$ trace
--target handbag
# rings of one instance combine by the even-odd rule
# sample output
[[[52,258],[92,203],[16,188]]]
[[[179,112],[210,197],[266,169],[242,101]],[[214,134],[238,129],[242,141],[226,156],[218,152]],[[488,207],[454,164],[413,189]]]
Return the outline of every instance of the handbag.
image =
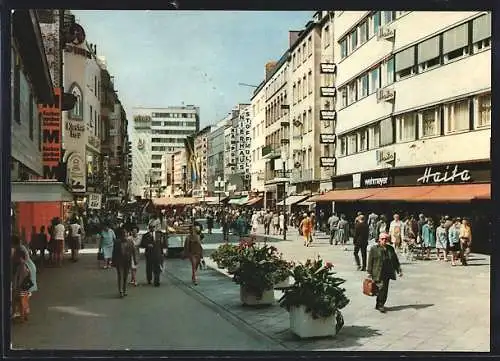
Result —
[[[98,253],[97,254],[97,260],[99,261],[103,261],[104,259],[104,253],[102,249],[99,249]]]
[[[368,296],[375,296],[377,292],[377,287],[375,283],[372,279],[366,278],[368,279],[364,279],[363,284],[363,294],[367,295]]]

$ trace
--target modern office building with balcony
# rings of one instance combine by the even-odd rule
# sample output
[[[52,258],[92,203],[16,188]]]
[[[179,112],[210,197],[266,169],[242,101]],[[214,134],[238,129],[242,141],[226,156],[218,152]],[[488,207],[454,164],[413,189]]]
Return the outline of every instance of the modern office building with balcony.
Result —
[[[251,141],[250,150],[252,159],[250,167],[251,183],[251,190],[255,193],[263,193],[265,190],[265,175],[266,161],[262,157],[262,150],[265,145],[265,120],[266,110],[265,105],[266,101],[264,88],[265,82],[264,80],[255,90],[251,99]]]
[[[348,202],[363,200],[368,208],[389,214],[399,208],[403,211],[438,213],[473,217],[474,209],[479,210],[490,197],[491,164],[490,159],[491,115],[491,13],[480,11],[421,12],[417,11],[347,11],[335,13],[335,38],[337,73],[337,173],[333,180],[334,191],[324,195],[323,200],[339,201],[339,197]],[[397,206],[402,201],[411,201],[414,206]],[[351,190],[339,195],[338,190]]]

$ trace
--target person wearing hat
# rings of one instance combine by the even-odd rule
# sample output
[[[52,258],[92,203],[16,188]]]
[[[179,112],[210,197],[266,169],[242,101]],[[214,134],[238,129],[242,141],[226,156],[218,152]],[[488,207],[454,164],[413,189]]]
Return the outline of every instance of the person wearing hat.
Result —
[[[380,234],[377,244],[370,248],[367,265],[367,276],[374,281],[378,289],[376,299],[376,304],[375,308],[382,313],[386,312],[385,306],[388,296],[389,279],[396,280],[396,271],[401,278],[402,276],[402,272],[399,260],[393,247],[389,244],[390,240],[389,234],[384,232]]]

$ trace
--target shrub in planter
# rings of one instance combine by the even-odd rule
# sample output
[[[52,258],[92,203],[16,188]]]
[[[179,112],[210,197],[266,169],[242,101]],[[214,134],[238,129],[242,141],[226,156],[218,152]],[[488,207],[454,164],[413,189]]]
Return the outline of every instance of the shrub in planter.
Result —
[[[238,259],[237,266],[233,273],[233,280],[242,287],[245,291],[254,295],[259,299],[265,291],[272,290],[276,280],[276,274],[281,264],[281,259],[275,247],[267,245],[259,246],[254,243],[250,245],[245,245],[241,247],[238,253]]]
[[[228,243],[225,243],[217,248],[211,255],[210,258],[215,262],[216,262],[219,268],[225,268],[230,269],[234,268],[237,261],[238,251],[239,250],[237,245],[233,245]]]
[[[276,261],[276,265],[277,269],[275,273],[275,284],[286,283],[289,281],[291,274],[290,272],[293,267],[293,263],[289,262],[282,258],[282,254],[280,254],[278,259]]]
[[[291,274],[295,281],[293,285],[283,291],[284,293],[281,299],[279,300],[280,306],[286,308],[289,313],[292,309],[303,307],[306,314],[310,314],[313,319],[326,319],[334,316],[336,321],[336,333],[345,325],[341,311],[350,301],[345,294],[345,289],[341,287],[345,280],[335,276],[335,272],[333,272],[333,265],[318,258],[317,260],[307,260],[305,264],[299,264],[294,267]]]

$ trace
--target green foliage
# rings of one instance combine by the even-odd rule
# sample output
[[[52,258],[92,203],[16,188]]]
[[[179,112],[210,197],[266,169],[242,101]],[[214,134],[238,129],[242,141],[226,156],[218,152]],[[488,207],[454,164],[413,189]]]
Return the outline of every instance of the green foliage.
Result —
[[[290,275],[294,278],[295,282],[291,287],[284,290],[284,294],[280,300],[280,306],[286,308],[289,312],[292,307],[304,306],[306,312],[311,314],[314,319],[328,317],[335,315],[337,322],[337,332],[342,328],[344,323],[342,315],[339,310],[343,308],[349,303],[349,299],[345,296],[345,289],[341,287],[345,280],[334,276],[333,265],[330,263],[323,264],[323,260],[319,258],[316,260],[307,260],[305,264],[299,264],[295,266]]]
[[[239,250],[237,245],[233,245],[228,243],[225,243],[217,248],[211,255],[210,258],[215,262],[216,262],[219,268],[226,268],[230,269],[234,268],[237,262],[238,252]]]

